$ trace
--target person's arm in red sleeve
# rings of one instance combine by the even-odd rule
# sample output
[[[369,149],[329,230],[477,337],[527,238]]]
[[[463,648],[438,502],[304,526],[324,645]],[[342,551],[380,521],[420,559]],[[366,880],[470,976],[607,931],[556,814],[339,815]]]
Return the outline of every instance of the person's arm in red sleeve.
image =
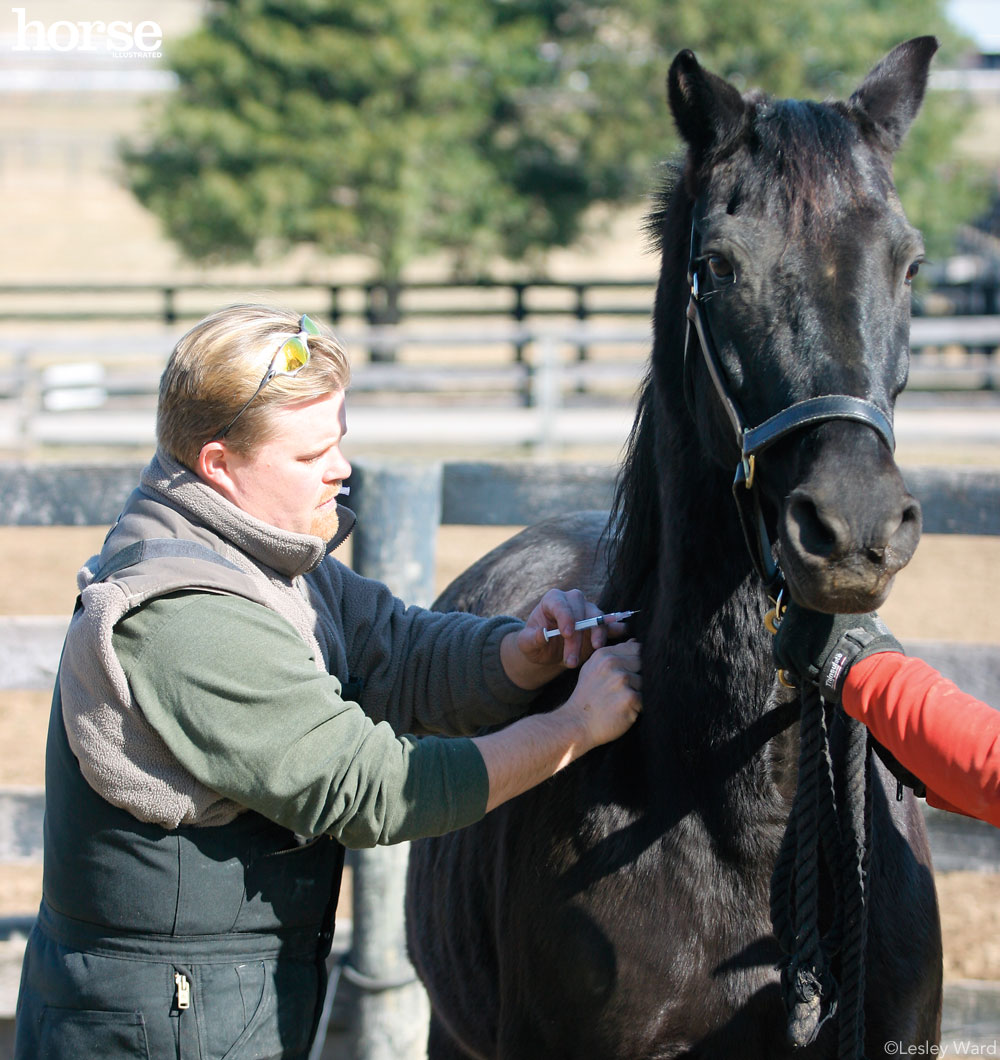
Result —
[[[976,817],[1000,827],[1000,711],[966,694],[922,660],[891,652],[881,652],[859,660],[850,667],[842,688],[842,706],[848,714],[865,724],[874,736],[909,770],[927,784],[927,801],[934,806]]]
[[[812,684],[826,702],[838,704],[851,716],[862,722],[898,765],[894,772],[905,784],[898,767],[926,786],[930,805],[976,817],[1000,827],[1000,712],[963,692],[922,660],[907,658],[892,633],[876,613],[834,615],[815,612],[790,602],[784,611],[774,639],[775,663],[794,683]]]

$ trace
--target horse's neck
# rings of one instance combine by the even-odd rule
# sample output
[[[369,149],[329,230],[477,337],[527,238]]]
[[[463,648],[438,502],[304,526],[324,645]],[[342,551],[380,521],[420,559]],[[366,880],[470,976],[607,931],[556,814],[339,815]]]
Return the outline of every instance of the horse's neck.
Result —
[[[769,843],[760,841],[781,818],[783,777],[794,754],[787,728],[790,718],[774,708],[774,672],[769,635],[762,624],[768,602],[749,558],[726,475],[717,469],[675,466],[664,485],[669,490],[650,621],[643,656],[643,710],[641,739],[635,743],[635,769],[645,780],[646,805],[655,805],[672,820],[692,813],[728,857],[753,860]]]
[[[656,301],[653,376],[644,394],[625,487],[627,535],[621,543],[619,577],[642,608],[644,714],[640,738],[632,742],[643,761],[636,764],[653,785],[662,785],[665,776],[690,789],[740,787],[748,777],[759,792],[769,786],[752,762],[761,763],[762,729],[767,730],[774,678],[770,639],[762,623],[768,604],[745,543],[731,489],[733,471],[722,467],[702,450],[699,432],[687,405],[682,357],[686,300],[686,246],[679,247],[687,215],[682,212],[664,243],[673,249],[664,259]],[[660,491],[657,504],[648,492],[654,488]],[[717,803],[726,812],[727,796]]]

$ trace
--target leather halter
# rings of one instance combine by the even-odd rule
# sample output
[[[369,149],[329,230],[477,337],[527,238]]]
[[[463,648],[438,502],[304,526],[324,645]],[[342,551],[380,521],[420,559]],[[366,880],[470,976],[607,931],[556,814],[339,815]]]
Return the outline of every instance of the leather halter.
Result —
[[[849,395],[822,395],[803,400],[785,408],[754,427],[748,427],[730,388],[712,336],[699,286],[699,264],[696,253],[697,223],[692,221],[688,280],[690,287],[684,353],[684,378],[690,380],[689,354],[692,323],[696,330],[706,366],[717,393],[731,423],[741,455],[732,487],[746,543],[755,567],[772,599],[776,599],[783,585],[783,575],[775,562],[755,480],[755,457],[786,436],[801,429],[831,420],[851,420],[869,425],[893,451],[895,447],[893,428],[888,414],[870,401]]]

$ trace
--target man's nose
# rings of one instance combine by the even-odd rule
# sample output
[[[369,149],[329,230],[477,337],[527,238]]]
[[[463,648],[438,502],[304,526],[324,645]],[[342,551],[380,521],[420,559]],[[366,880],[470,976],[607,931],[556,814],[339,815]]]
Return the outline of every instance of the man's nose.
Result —
[[[344,479],[348,478],[352,472],[351,464],[342,456],[332,462],[328,469],[327,478],[331,480]]]

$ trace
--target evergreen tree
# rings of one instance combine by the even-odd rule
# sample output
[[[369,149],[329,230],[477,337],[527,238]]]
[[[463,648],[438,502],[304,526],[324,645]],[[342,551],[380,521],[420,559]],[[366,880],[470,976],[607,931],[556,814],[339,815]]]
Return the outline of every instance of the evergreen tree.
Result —
[[[925,32],[947,33],[939,0],[842,0],[836,5],[803,4],[797,0],[351,0],[215,0],[199,30],[170,49],[169,62],[180,80],[146,141],[122,148],[130,185],[188,256],[206,261],[245,258],[310,242],[331,253],[362,252],[375,260],[379,280],[394,281],[413,258],[431,250],[450,250],[458,272],[470,273],[499,254],[518,259],[576,240],[588,206],[635,201],[651,188],[655,163],[675,144],[663,95],[666,70],[675,51],[691,46],[706,65],[735,80],[783,95],[825,96],[847,92],[879,56],[904,37]],[[941,166],[961,125],[947,100],[933,97],[915,132],[915,147],[899,167],[901,191],[917,225],[931,218],[935,237],[979,205],[969,194],[951,195],[946,182],[961,179],[962,171]]]

